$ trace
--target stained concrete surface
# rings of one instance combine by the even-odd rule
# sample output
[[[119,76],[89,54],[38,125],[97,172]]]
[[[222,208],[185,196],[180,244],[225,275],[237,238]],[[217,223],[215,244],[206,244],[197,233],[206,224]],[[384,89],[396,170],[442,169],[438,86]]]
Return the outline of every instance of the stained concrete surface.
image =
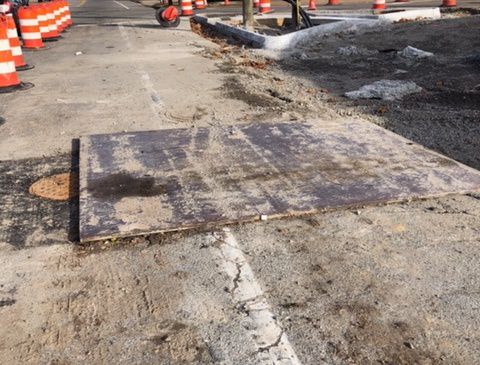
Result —
[[[255,120],[274,121],[320,115],[330,121],[345,113],[376,121],[378,117],[338,103],[338,97],[317,85],[240,50],[236,59],[228,49],[204,40],[182,28],[170,33],[134,24],[151,24],[145,19],[123,19],[131,48],[127,47],[118,26],[84,26],[72,29],[48,51],[29,53],[26,60],[37,67],[20,75],[23,80],[36,82],[35,88],[20,94],[0,95],[0,114],[6,121],[0,126],[1,194],[0,223],[0,363],[13,364],[155,363],[164,364],[264,364],[265,350],[255,340],[261,330],[250,307],[238,302],[235,295],[239,280],[224,269],[225,259],[217,247],[223,245],[222,232],[198,231],[107,241],[91,245],[76,245],[68,240],[71,210],[68,204],[43,200],[28,195],[28,185],[40,177],[75,168],[71,140],[84,133],[241,123]],[[478,295],[479,279],[480,195],[471,194],[387,206],[338,211],[300,218],[232,226],[231,233],[246,260],[239,269],[250,268],[277,325],[284,331],[301,364],[477,364],[480,360]],[[128,17],[128,11],[109,1],[74,2],[74,15],[82,8],[100,22],[101,16]],[[155,95],[160,97],[170,118],[155,118]],[[453,150],[448,139],[435,141],[451,158]],[[148,73],[151,84],[145,84],[139,69]],[[461,115],[462,105],[453,105],[449,108]],[[73,54],[81,49],[88,51],[85,58]],[[136,9],[137,17],[150,16]],[[108,76],[100,87],[103,73]]]

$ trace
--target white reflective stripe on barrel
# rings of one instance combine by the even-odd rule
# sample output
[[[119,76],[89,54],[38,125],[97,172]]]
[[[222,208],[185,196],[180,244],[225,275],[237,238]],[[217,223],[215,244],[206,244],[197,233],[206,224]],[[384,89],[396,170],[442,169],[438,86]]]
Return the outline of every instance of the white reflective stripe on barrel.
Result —
[[[50,29],[49,27],[45,26],[41,26],[40,29],[40,33],[49,33]]]
[[[8,39],[3,39],[1,40],[0,41],[0,51],[5,51],[10,49],[10,43]]]
[[[14,29],[9,29],[11,28],[7,29],[7,37],[10,38],[15,38],[17,35],[16,28]]]
[[[22,38],[25,40],[34,40],[41,39],[41,33],[37,32],[33,32],[29,33],[22,33]]]
[[[23,26],[38,26],[38,19],[20,19],[20,25]]]
[[[15,46],[17,47],[11,47],[11,51],[13,56],[20,56],[22,55],[22,51],[20,46]]]

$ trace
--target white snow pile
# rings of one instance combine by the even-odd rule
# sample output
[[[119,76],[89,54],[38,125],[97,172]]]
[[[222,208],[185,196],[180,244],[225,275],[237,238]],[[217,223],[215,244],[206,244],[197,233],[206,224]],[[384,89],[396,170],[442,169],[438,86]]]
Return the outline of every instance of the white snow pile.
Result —
[[[427,58],[432,57],[435,55],[433,53],[425,51],[409,46],[408,46],[402,50],[398,52],[398,55],[406,59],[413,60]]]
[[[346,56],[358,56],[356,55],[363,56],[370,56],[375,54],[379,52],[376,50],[371,50],[353,45],[350,46],[342,47],[341,47],[336,50],[335,53],[339,55]]]
[[[394,100],[400,99],[404,96],[410,94],[419,92],[423,89],[411,81],[391,80],[380,80],[371,84],[363,86],[358,90],[345,93],[345,96],[351,99],[371,99]]]

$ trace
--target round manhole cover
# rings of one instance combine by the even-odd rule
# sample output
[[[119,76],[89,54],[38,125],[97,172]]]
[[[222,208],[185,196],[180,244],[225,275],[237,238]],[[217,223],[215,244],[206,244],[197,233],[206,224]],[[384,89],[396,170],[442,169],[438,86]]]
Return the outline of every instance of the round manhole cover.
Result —
[[[30,186],[29,191],[32,194],[47,199],[61,201],[65,201],[77,196],[78,196],[78,173],[63,173],[43,178],[37,181]]]

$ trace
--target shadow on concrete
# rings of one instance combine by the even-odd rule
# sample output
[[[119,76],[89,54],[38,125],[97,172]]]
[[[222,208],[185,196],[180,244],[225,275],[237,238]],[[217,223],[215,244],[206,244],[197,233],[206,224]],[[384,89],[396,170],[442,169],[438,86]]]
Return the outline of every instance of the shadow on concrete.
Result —
[[[68,203],[69,207],[69,224],[68,239],[73,242],[79,242],[79,220],[80,216],[79,207],[79,193],[71,198]],[[79,139],[72,139],[71,164],[70,171],[72,175],[79,177],[79,161],[80,143]],[[79,178],[71,178],[70,181],[70,191],[74,191],[79,192]]]

